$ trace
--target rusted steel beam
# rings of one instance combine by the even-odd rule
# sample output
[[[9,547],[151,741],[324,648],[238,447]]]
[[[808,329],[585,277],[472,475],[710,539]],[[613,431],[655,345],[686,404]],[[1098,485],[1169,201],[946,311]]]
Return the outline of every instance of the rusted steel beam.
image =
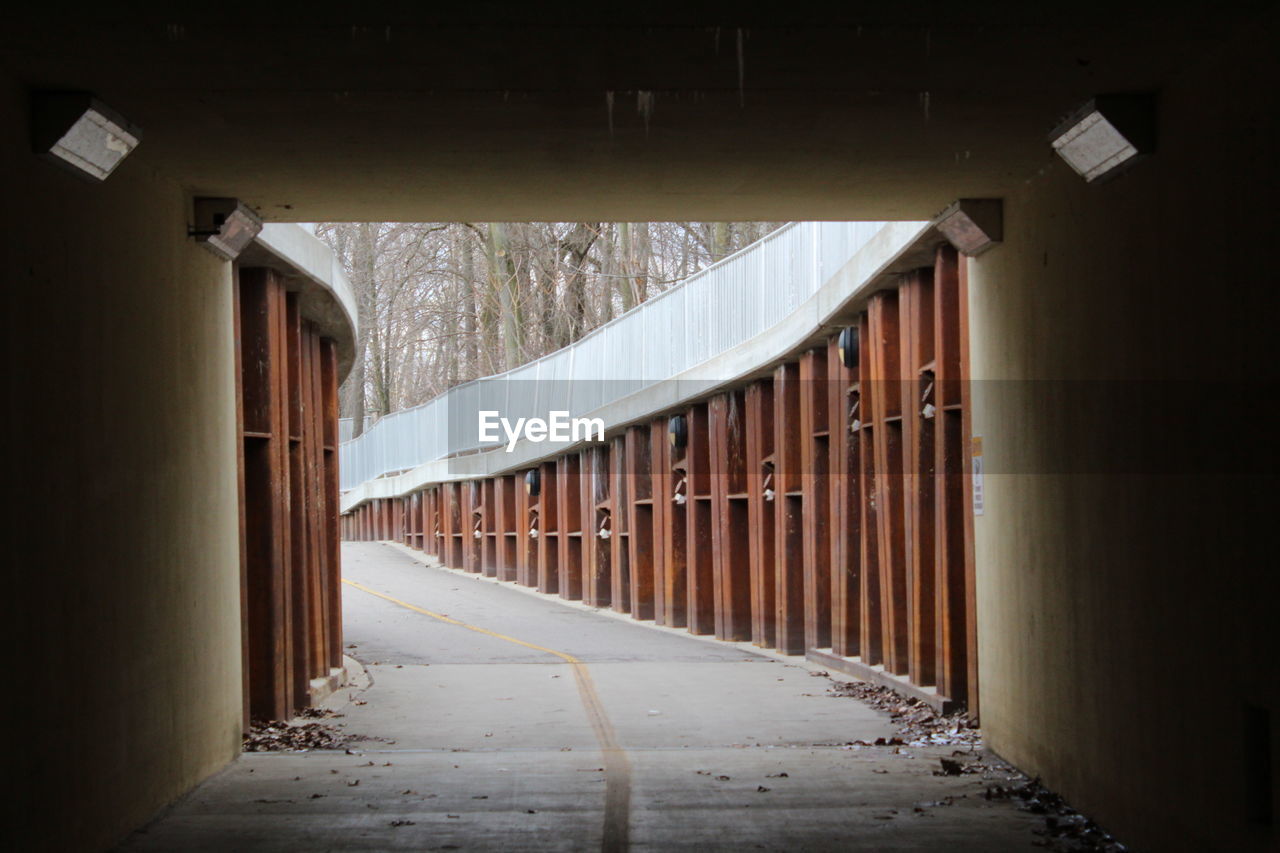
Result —
[[[428,488],[427,505],[426,530],[430,551],[438,560],[442,560],[443,554],[443,530],[441,514],[441,489],[437,487]]]
[[[803,654],[805,650],[803,554],[803,500],[800,450],[804,441],[800,413],[799,364],[793,362],[780,365],[774,370],[774,391],[775,479],[777,483],[777,495],[775,499],[775,567],[776,649],[783,654]]]
[[[968,449],[963,432],[959,306],[959,285],[956,253],[940,247],[935,260],[934,287],[937,428],[935,434],[935,541],[937,685],[939,693],[958,699],[964,699],[966,638],[965,563],[965,504],[964,459]]]
[[[671,439],[673,416],[660,420],[662,424],[658,431],[660,454],[658,458],[659,481],[655,483],[655,499],[661,507],[661,544],[663,556],[663,573],[660,591],[662,624],[674,627],[686,627],[688,623],[688,592],[687,563],[688,507],[691,501],[686,457],[687,447],[675,447]]]
[[[291,606],[290,531],[288,496],[287,330],[286,297],[283,283],[273,271],[262,269],[242,269],[240,273],[240,308],[243,409],[242,437],[245,460],[245,537],[250,699],[250,712],[253,717],[279,719],[292,710],[293,653],[288,621]]]
[[[482,538],[478,541],[479,547],[479,569],[487,577],[497,577],[497,558],[498,536],[496,523],[495,492],[495,478],[487,478],[477,482],[476,490],[480,501],[480,517]]]
[[[614,535],[613,501],[611,496],[610,445],[589,446],[582,453],[582,523],[584,558],[583,562],[584,582],[583,598],[586,603],[600,607],[610,606],[612,599],[612,539]]]
[[[438,557],[439,553],[438,520],[436,512],[436,496],[439,490],[435,487],[429,487],[424,490],[423,509],[424,553]]]
[[[630,530],[630,507],[631,485],[626,473],[628,432],[611,439],[608,457],[608,502],[610,535],[606,542],[609,549],[609,585],[610,605],[616,612],[631,613],[631,592],[632,586],[629,548]]]
[[[655,618],[655,567],[657,559],[654,537],[654,469],[652,463],[652,444],[649,425],[628,427],[625,437],[625,453],[623,477],[627,484],[628,536],[627,549],[630,572],[630,611],[634,619],[646,620]]]
[[[484,530],[484,513],[482,483],[477,480],[469,480],[462,483],[463,505],[465,514],[463,531],[464,557],[464,570],[479,574],[482,569],[481,565]]]
[[[669,442],[666,417],[658,417],[650,420],[649,433],[652,499],[651,506],[653,517],[653,574],[654,620],[657,625],[668,625],[667,561],[668,519],[672,502],[669,490],[671,486]]]
[[[740,389],[717,395],[708,405],[712,500],[712,559],[715,605],[715,634],[718,639],[737,641],[750,640],[752,635],[749,541],[746,431],[745,424],[745,393]]]
[[[517,566],[517,534],[516,497],[517,483],[514,475],[504,475],[496,478],[494,485],[494,512],[496,540],[496,575],[500,580],[515,581]]]
[[[977,720],[980,716],[978,677],[978,656],[974,538],[974,521],[972,496],[973,454],[972,450],[963,454],[964,476],[964,496],[961,500],[964,532],[964,575],[965,649],[964,684],[958,687],[953,698],[966,702],[969,713]],[[968,301],[968,260],[957,257],[958,304],[960,351],[959,393],[962,419],[961,442],[966,447],[971,447],[973,441],[970,372],[970,357]]]
[[[773,397],[773,378],[769,377],[755,381],[747,387],[744,397],[745,409],[746,480],[749,534],[748,547],[751,605],[751,641],[759,646],[772,647],[776,641],[776,565],[774,544],[776,519],[777,487],[774,458]]]
[[[828,344],[827,364],[828,424],[830,441],[831,469],[828,479],[831,523],[830,542],[832,612],[832,650],[834,655],[851,657],[860,655],[861,588],[860,569],[861,524],[859,434],[852,428],[861,416],[856,368],[847,367],[842,361],[838,337],[833,337]],[[856,349],[851,357],[856,359]]]
[[[830,474],[829,426],[827,414],[827,355],[825,346],[805,353],[799,363],[800,465],[799,483],[802,495],[804,618],[805,649],[829,648],[831,644],[830,494],[828,481]]]
[[[535,588],[538,584],[538,537],[534,534],[539,532],[538,497],[530,494],[526,480],[529,470],[518,474],[515,493],[516,501],[516,583]]]
[[[242,731],[247,732],[250,726],[250,696],[251,692],[249,642],[249,588],[247,572],[248,563],[246,521],[246,500],[245,407],[244,403],[245,389],[243,356],[245,348],[242,336],[242,320],[243,306],[239,267],[234,267],[232,277],[235,398],[237,433],[236,443],[239,551],[241,661],[242,668],[241,683],[242,692],[241,715]]]
[[[336,343],[330,339],[322,339],[320,346],[320,402],[323,431],[324,522],[323,539],[325,551],[324,574],[327,658],[330,669],[343,666],[343,646],[341,592],[341,551],[336,520],[339,509],[340,494],[338,436],[339,403],[338,398],[338,361]]]
[[[707,404],[699,402],[687,410],[688,443],[685,456],[687,468],[686,539],[686,566],[688,631],[695,634],[712,634],[715,630],[715,588],[712,543],[712,485]]]
[[[462,484],[458,482],[445,483],[442,489],[445,542],[446,552],[441,562],[449,568],[464,568],[463,544],[465,515],[462,504]]]
[[[321,482],[318,467],[320,453],[317,391],[319,367],[318,340],[310,324],[303,322],[299,339],[300,351],[300,374],[297,389],[291,387],[290,458],[292,484],[294,462],[301,461],[301,490],[290,490],[291,512],[299,514],[301,525],[291,536],[298,536],[304,541],[293,544],[293,554],[302,558],[302,566],[292,569],[298,586],[294,601],[302,603],[291,612],[292,632],[303,648],[295,648],[295,667],[302,667],[302,674],[295,673],[294,682],[297,687],[295,705],[302,706],[310,704],[309,680],[327,670],[323,592],[321,578],[324,556],[320,531],[322,523]],[[295,413],[300,417],[296,425],[292,418]]]
[[[309,448],[304,440],[307,429],[305,399],[310,370],[310,349],[304,334],[297,293],[286,294],[286,357],[285,374],[286,390],[287,462],[289,482],[288,505],[290,535],[289,584],[290,603],[287,628],[289,632],[292,656],[291,667],[290,701],[292,709],[309,705],[309,684],[314,669],[315,651],[312,646],[312,621],[321,602],[312,600],[314,591],[309,571],[310,547],[309,487],[307,466]]]
[[[324,341],[313,325],[308,324],[311,359],[308,387],[308,416],[305,420],[308,452],[308,476],[311,484],[309,496],[310,550],[315,555],[310,574],[314,585],[312,630],[313,634],[313,671],[316,676],[327,675],[330,668],[329,653],[333,642],[329,636],[332,624],[328,617],[329,599],[329,574],[337,568],[332,564],[329,543],[332,521],[337,509],[328,505],[328,474],[326,450],[329,433],[327,427],[327,409],[325,397]]]
[[[557,593],[563,598],[569,600],[578,600],[582,598],[582,575],[583,541],[581,502],[582,479],[581,474],[582,461],[580,453],[574,452],[555,458],[557,473],[556,483],[558,547],[559,554],[558,565],[559,576]]]
[[[558,517],[558,496],[557,466],[554,460],[540,464],[541,488],[539,500],[539,525],[540,533],[537,544],[537,587],[540,592],[554,594],[559,593],[559,567],[560,529]]]
[[[932,269],[921,269],[905,277],[899,290],[901,403],[903,435],[904,552],[909,596],[908,609],[908,676],[918,686],[933,686],[936,680],[935,565],[934,541],[935,531],[934,485],[936,402],[934,343],[934,285]]]
[[[874,446],[880,580],[884,665],[893,674],[906,674],[908,670],[908,620],[909,594],[906,571],[903,484],[903,444],[899,309],[899,299],[896,291],[883,291],[874,295],[869,302],[869,319],[871,346],[871,392],[875,421]]]
[[[871,392],[876,383],[873,377],[871,324],[868,313],[864,312],[858,321],[859,337],[859,427],[857,431],[858,453],[860,461],[859,494],[860,528],[862,535],[859,545],[861,572],[860,654],[864,662],[870,665],[880,665],[884,659],[884,632],[882,611],[879,508],[877,492],[878,484],[875,449],[876,423],[876,395]]]

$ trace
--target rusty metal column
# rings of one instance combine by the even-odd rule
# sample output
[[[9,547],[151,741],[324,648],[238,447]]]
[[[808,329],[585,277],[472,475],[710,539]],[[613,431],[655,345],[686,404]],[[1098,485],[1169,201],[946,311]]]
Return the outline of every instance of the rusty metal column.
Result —
[[[799,655],[805,652],[803,553],[803,496],[800,473],[800,449],[802,442],[800,415],[799,366],[794,362],[777,367],[774,374],[774,391],[775,477],[777,484],[775,517],[776,649],[783,654]]]
[[[286,298],[283,284],[273,271],[255,268],[240,270],[240,313],[243,414],[245,536],[250,712],[254,718],[281,719],[292,709],[293,654],[289,625],[291,601],[288,459]]]
[[[608,459],[608,489],[611,535],[608,541],[610,567],[609,580],[610,605],[615,612],[628,613],[632,612],[632,584],[630,554],[632,481],[626,474],[627,449],[630,431],[612,439]]]
[[[631,586],[630,595],[632,617],[639,620],[655,619],[655,578],[659,564],[655,547],[654,470],[652,455],[652,443],[649,424],[627,428],[623,476],[628,484],[628,499],[629,527],[628,550]]]
[[[747,480],[748,459],[745,423],[745,394],[741,389],[715,396],[708,406],[712,496],[712,547],[716,638],[741,642],[752,638],[749,536],[749,500]]]
[[[799,368],[800,440],[800,471],[799,484],[802,494],[803,530],[803,568],[805,649],[825,649],[831,646],[831,608],[829,488],[830,458],[827,410],[827,376],[826,349],[822,346],[802,355]]]
[[[774,427],[773,378],[765,378],[754,382],[746,389],[745,400],[746,411],[745,420],[747,464],[748,521],[750,532],[748,548],[751,598],[751,642],[764,647],[773,647],[776,642],[776,580],[775,531],[777,491],[774,450]]]
[[[860,569],[861,510],[859,493],[861,473],[857,428],[861,414],[856,368],[843,365],[837,338],[832,338],[828,351],[828,411],[831,460],[831,475],[829,479],[829,497],[831,512],[832,650],[835,655],[852,657],[860,655],[859,628],[861,616]],[[857,365],[857,346],[851,348],[849,359]]]

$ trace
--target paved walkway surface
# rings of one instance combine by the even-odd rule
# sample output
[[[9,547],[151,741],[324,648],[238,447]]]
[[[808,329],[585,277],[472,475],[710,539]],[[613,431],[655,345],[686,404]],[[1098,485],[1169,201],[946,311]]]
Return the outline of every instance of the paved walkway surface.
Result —
[[[1004,802],[986,800],[981,776],[934,776],[939,756],[951,755],[952,747],[849,748],[850,742],[894,735],[886,716],[853,699],[827,696],[828,682],[802,663],[784,663],[743,648],[664,631],[424,563],[395,546],[347,542],[342,549],[347,650],[367,667],[366,686],[344,690],[327,701],[344,732],[370,738],[345,751],[246,754],[121,847],[129,851],[460,850],[1029,850],[1038,820]]]

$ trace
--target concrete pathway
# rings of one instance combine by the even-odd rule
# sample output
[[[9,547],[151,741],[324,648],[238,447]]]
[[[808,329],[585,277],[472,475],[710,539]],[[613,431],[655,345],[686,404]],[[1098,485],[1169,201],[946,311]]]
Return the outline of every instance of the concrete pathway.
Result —
[[[128,851],[461,850],[1028,850],[1039,821],[1003,802],[986,801],[981,776],[934,777],[939,758],[953,748],[848,748],[849,742],[893,735],[887,718],[854,699],[827,696],[828,681],[801,663],[784,663],[745,648],[664,631],[422,562],[392,545],[348,542],[343,548],[347,650],[366,666],[369,684],[329,699],[345,732],[373,738],[353,745],[351,752],[250,753],[210,780],[121,848]]]

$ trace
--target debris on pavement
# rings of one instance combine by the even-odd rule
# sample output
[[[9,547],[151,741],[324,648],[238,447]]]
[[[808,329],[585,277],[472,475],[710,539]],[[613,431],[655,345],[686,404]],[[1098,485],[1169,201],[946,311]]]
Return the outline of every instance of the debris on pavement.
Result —
[[[1034,843],[1038,846],[1063,853],[1125,853],[1127,848],[1095,823],[1067,804],[1060,795],[1047,790],[1037,778],[1009,786],[997,784],[987,788],[983,796],[988,800],[1009,800],[1019,808],[1034,814],[1044,815],[1045,829],[1033,831],[1042,839]]]
[[[899,729],[899,737],[889,739],[889,744],[880,744],[878,739],[874,745],[904,745],[916,747],[946,745],[956,745],[978,748],[982,746],[981,732],[963,711],[945,715],[938,714],[931,706],[917,699],[906,697],[887,687],[863,682],[832,681],[828,691],[830,696],[855,698],[876,709],[889,714],[893,722]]]
[[[293,724],[283,721],[252,722],[249,732],[244,739],[242,749],[246,752],[303,751],[318,749],[335,749],[343,747],[351,738],[335,729],[320,723]]]
[[[300,718],[311,719],[334,718],[340,718],[346,715],[325,708],[319,707],[310,707],[301,709],[296,712],[296,716]]]

